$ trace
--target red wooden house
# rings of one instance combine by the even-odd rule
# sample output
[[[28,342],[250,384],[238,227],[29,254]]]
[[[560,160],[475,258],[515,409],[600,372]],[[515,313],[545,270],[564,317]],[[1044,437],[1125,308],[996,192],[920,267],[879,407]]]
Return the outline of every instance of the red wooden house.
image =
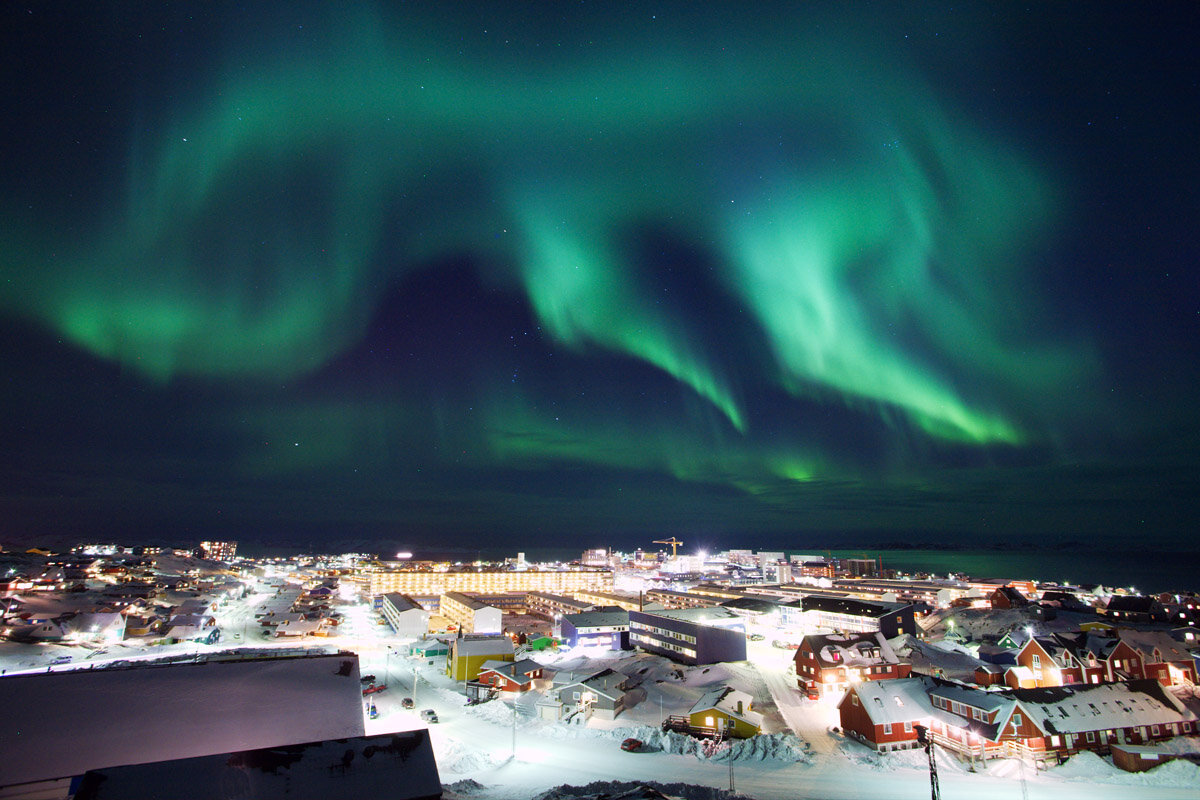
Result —
[[[1169,634],[1161,631],[1143,631],[1127,629],[1119,629],[1116,638],[1140,659],[1141,667],[1141,676],[1158,680],[1161,685],[1168,687],[1178,685],[1193,685],[1197,683],[1197,676],[1195,664],[1191,654]]]
[[[502,692],[524,692],[534,688],[535,682],[543,677],[543,666],[530,659],[523,659],[515,662],[497,661],[488,661],[482,665],[476,682],[491,687]]]
[[[1056,760],[1085,749],[1107,754],[1112,744],[1145,744],[1197,732],[1197,716],[1154,680],[992,692],[926,677],[893,681],[864,683],[851,688],[838,708],[845,733],[880,751],[915,747],[915,724],[927,725],[934,742],[973,759],[1020,755]]]
[[[881,632],[875,633],[815,635],[805,636],[793,659],[799,688],[811,694],[820,695],[845,691],[849,686],[862,681],[875,681],[905,678],[911,674],[911,664],[897,656]]]
[[[928,691],[936,685],[935,679],[927,677],[914,677],[905,679],[861,682],[850,687],[838,705],[841,727],[847,735],[880,752],[918,747],[915,726],[921,725],[929,728],[935,712],[929,702]]]
[[[993,590],[989,596],[989,600],[990,604],[993,609],[1002,609],[1023,608],[1029,605],[1029,600],[1017,589],[1011,586],[1001,586]]]

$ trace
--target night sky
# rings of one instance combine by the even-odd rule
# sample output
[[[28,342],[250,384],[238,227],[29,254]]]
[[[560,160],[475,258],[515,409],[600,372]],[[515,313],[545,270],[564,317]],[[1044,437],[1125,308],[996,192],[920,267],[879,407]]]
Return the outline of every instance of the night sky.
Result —
[[[1197,551],[1200,202],[1200,4],[862,4],[816,10],[803,3],[387,4],[346,11],[327,3],[5,4],[0,9],[0,376],[0,544],[87,540],[191,542],[210,535],[274,545],[545,548],[636,545],[667,536],[725,547],[841,546],[897,541],[1125,544]]]

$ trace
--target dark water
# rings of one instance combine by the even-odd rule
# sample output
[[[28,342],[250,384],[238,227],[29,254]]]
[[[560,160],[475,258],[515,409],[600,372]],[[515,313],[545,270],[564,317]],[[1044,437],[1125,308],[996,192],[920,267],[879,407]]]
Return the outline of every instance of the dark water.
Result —
[[[730,548],[826,556],[881,558],[885,568],[894,568],[907,573],[923,572],[943,576],[953,572],[979,577],[1032,579],[1047,582],[1095,583],[1113,587],[1135,587],[1141,592],[1200,591],[1200,541],[1142,541],[1115,535],[1086,539],[1009,535],[990,545],[967,533],[948,537],[919,532],[900,534],[830,532],[826,534],[706,536],[702,534],[677,534],[683,541],[679,554],[713,553]],[[389,559],[402,550],[412,553],[414,559],[448,560],[456,562],[499,561],[524,552],[528,561],[569,561],[579,559],[586,548],[603,547],[631,554],[635,549],[670,552],[670,547],[655,543],[653,539],[670,539],[671,535],[637,535],[629,533],[600,537],[588,535],[554,537],[499,531],[486,535],[441,536],[430,542],[379,539],[333,542],[330,537],[306,548],[280,542],[264,547],[245,542],[241,551],[248,555],[291,555],[302,552],[365,552]]]

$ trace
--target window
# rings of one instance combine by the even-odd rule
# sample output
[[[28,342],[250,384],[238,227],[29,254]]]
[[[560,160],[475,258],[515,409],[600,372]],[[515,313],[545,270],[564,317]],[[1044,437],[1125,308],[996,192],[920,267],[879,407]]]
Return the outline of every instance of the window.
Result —
[[[913,729],[913,723],[910,721],[906,721],[904,724],[904,733],[912,733]]]
[[[1151,734],[1154,736],[1160,736],[1160,729],[1159,725],[1151,725]]]
[[[573,700],[578,701],[580,698],[580,692],[578,691],[574,691],[572,697]]]
[[[1012,718],[1012,726],[1014,730],[1019,728],[1022,724],[1022,718],[1020,714],[1013,713]]]
[[[852,693],[851,697],[851,701],[854,706],[858,706],[859,704],[859,699],[857,695]]]
[[[1035,669],[1041,669],[1040,655],[1035,652],[1032,656],[1032,667]]]
[[[1094,732],[1088,731],[1086,734],[1086,741],[1089,743],[1095,743],[1095,737]]]
[[[883,726],[883,731],[884,735],[891,735],[892,731],[892,725],[889,723],[885,723]]]

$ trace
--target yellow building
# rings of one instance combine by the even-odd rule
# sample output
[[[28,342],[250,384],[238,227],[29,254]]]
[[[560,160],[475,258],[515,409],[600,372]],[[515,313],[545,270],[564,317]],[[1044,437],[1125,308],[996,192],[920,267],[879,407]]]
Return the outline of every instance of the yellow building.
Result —
[[[456,592],[451,592],[441,596],[438,614],[454,624],[464,633],[496,634],[502,632],[502,611],[475,598]]]
[[[515,661],[513,641],[506,635],[491,635],[465,636],[451,640],[446,665],[446,674],[456,681],[476,680],[483,664],[488,661]]]
[[[628,611],[629,610],[641,610],[641,599],[635,594],[586,590],[573,593],[576,599],[597,606],[616,606]]]
[[[367,571],[358,576],[358,580],[367,594],[374,596],[395,592],[414,597],[442,596],[452,592],[486,594],[545,592],[556,594],[571,594],[582,591],[612,592],[613,572],[607,569],[535,570],[513,571],[495,570],[458,572],[429,570],[393,570],[383,569]]]
[[[699,699],[689,712],[689,724],[696,727],[711,728],[723,733],[728,738],[746,739],[760,734],[763,719],[761,714],[751,710],[752,698],[748,693],[729,687],[720,687],[707,693]]]

